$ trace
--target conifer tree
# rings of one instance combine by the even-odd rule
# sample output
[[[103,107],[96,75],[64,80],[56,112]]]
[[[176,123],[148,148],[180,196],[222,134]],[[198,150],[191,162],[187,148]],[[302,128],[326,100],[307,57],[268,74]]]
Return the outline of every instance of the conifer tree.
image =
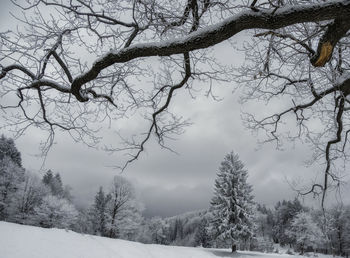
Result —
[[[8,157],[16,164],[20,167],[22,167],[22,163],[21,154],[18,150],[12,138],[7,138],[3,135],[1,135],[0,140],[0,160],[2,160],[5,158],[3,157]]]
[[[59,173],[53,174],[54,173],[50,170],[48,170],[43,177],[42,182],[50,188],[52,194],[57,197],[61,198],[65,198],[67,194],[69,197],[69,188],[64,189],[61,177]]]
[[[9,215],[9,207],[14,194],[18,189],[20,185],[24,179],[24,170],[21,163],[21,154],[16,147],[12,138],[7,138],[3,135],[1,135],[0,140],[0,220],[6,219]]]
[[[294,239],[292,239],[290,234],[287,234],[287,230],[290,226],[292,221],[295,217],[295,216],[301,212],[305,209],[297,198],[296,197],[293,201],[289,201],[283,200],[282,202],[278,202],[275,207],[275,224],[272,230],[273,230],[274,240],[275,238],[276,242],[282,245],[289,245],[293,244]]]
[[[91,210],[91,216],[92,224],[94,229],[94,233],[99,235],[106,236],[107,234],[106,226],[107,222],[108,215],[107,210],[107,203],[110,201],[111,197],[109,194],[106,195],[103,189],[103,187],[100,187],[98,192],[96,193],[95,200],[93,206]]]
[[[201,246],[205,248],[210,247],[210,239],[207,228],[208,221],[204,218],[203,217],[201,221],[194,237],[195,244],[198,246]]]
[[[53,179],[54,176],[52,171],[50,170],[48,170],[43,177],[42,180],[44,184],[49,185]]]
[[[238,242],[247,242],[253,235],[253,203],[252,186],[246,182],[248,176],[243,164],[239,159],[238,155],[232,152],[225,156],[224,160],[219,168],[215,182],[214,196],[211,201],[211,210],[213,218],[210,222],[209,228],[215,237],[221,240],[228,241],[232,247],[232,252],[236,251]]]

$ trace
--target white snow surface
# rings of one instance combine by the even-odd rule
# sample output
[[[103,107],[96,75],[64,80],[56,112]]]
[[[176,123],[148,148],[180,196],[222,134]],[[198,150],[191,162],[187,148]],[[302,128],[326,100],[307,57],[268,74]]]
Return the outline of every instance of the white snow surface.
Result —
[[[80,234],[72,231],[61,229],[47,229],[36,227],[4,222],[0,222],[0,258],[91,258],[188,258],[210,258],[225,257],[248,258],[293,258],[294,256],[283,254],[267,254],[255,252],[238,252],[233,254],[227,249],[212,249],[184,247],[167,246],[151,244],[143,244],[124,240],[112,239],[90,235]]]

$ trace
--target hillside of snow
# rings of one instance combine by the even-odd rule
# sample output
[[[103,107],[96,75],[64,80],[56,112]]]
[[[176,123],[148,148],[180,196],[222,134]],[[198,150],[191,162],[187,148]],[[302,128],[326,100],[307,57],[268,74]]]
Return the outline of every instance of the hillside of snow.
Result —
[[[62,229],[47,229],[36,227],[4,222],[0,222],[0,257],[5,258],[95,258],[191,258],[237,257],[251,258],[268,258],[270,257],[291,258],[291,255],[267,254],[252,252],[239,252],[231,255],[230,250],[166,246],[160,245],[149,245],[128,241],[81,234]]]

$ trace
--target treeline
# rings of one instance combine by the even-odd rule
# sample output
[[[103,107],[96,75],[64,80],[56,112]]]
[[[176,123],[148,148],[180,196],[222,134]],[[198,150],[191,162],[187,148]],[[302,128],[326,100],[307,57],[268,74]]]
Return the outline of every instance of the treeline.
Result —
[[[78,232],[113,238],[118,238],[146,243],[169,245],[213,247],[232,247],[218,234],[224,235],[228,232],[232,235],[230,226],[218,233],[218,228],[222,227],[226,214],[230,212],[237,215],[228,216],[236,220],[245,217],[250,221],[233,223],[240,227],[234,231],[249,232],[249,240],[235,237],[235,243],[238,249],[246,249],[269,252],[280,252],[276,246],[280,246],[292,252],[303,253],[313,251],[337,255],[348,255],[350,251],[350,207],[342,205],[333,206],[325,212],[303,206],[298,199],[278,202],[272,209],[258,204],[246,205],[252,187],[243,183],[240,188],[234,189],[235,196],[231,193],[225,197],[222,193],[228,193],[231,180],[245,181],[247,173],[236,155],[231,154],[227,156],[237,170],[233,171],[224,161],[216,183],[217,194],[213,197],[210,208],[206,210],[191,212],[167,218],[146,218],[142,216],[143,205],[138,199],[136,192],[131,182],[120,176],[115,176],[107,190],[100,187],[88,208],[84,209],[79,209],[75,206],[70,187],[64,184],[60,174],[49,170],[41,177],[24,169],[22,165],[21,155],[12,140],[1,135],[0,140],[0,220],[49,228],[53,227],[69,229]],[[244,204],[250,209],[242,212]],[[224,203],[232,204],[225,208]],[[250,229],[244,229],[248,224]]]
[[[0,141],[0,220],[44,227],[75,228],[74,227],[79,217],[79,213],[72,202],[72,198],[69,187],[63,185],[59,172],[55,174],[50,170],[41,178],[37,175],[27,171],[22,167],[21,154],[17,149],[12,139],[1,136]]]
[[[276,246],[284,247],[288,253],[295,253],[316,252],[328,254],[347,256],[350,252],[350,207],[339,205],[329,209],[324,214],[321,210],[311,209],[303,206],[297,198],[293,201],[288,201],[284,200],[276,204],[274,208],[268,208],[262,205],[257,204],[254,211],[254,220],[255,234],[248,248],[242,240],[239,249],[247,249],[265,252],[282,252]],[[154,218],[145,221],[141,229],[146,230],[142,237],[136,240],[146,243],[152,243],[169,245],[192,246],[215,247],[228,247],[225,242],[221,242],[212,234],[209,226],[210,221],[214,219],[211,212],[207,210],[192,212],[169,218]]]
[[[260,246],[267,241],[285,246],[297,252],[303,253],[307,251],[313,251],[328,254],[348,256],[350,252],[350,207],[338,204],[324,211],[317,209],[311,209],[302,205],[296,198],[294,201],[286,201],[278,202],[272,210],[264,206],[258,205],[255,213],[256,233],[258,241],[261,241]]]
[[[73,198],[70,192],[72,188],[63,184],[62,179],[59,173],[55,173],[49,170],[40,178],[38,175],[25,170],[22,166],[21,154],[17,149],[12,139],[1,136],[0,139],[0,220],[11,222],[48,228],[52,227],[70,229],[82,233],[89,233],[114,238],[122,238],[131,240],[135,240],[142,220],[141,212],[143,207],[137,200],[134,189],[130,182],[121,177],[117,176],[113,179],[109,192],[105,193],[101,186],[97,193],[94,201],[89,208],[85,210],[79,209],[74,205]]]

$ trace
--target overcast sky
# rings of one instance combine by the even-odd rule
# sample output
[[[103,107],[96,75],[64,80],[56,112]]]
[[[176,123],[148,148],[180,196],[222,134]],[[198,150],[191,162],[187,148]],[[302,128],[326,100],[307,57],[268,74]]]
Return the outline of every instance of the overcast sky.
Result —
[[[174,98],[173,107],[177,114],[190,119],[193,124],[170,146],[179,153],[179,155],[163,150],[157,145],[151,142],[147,144],[146,152],[142,154],[140,159],[131,165],[122,175],[134,182],[141,198],[145,205],[145,216],[170,216],[193,210],[208,208],[218,167],[224,156],[232,150],[238,153],[249,172],[249,181],[253,186],[256,201],[270,205],[282,199],[294,198],[295,193],[289,186],[287,180],[298,180],[305,183],[314,178],[317,172],[322,173],[322,167],[305,167],[304,162],[312,154],[307,146],[301,144],[293,145],[285,145],[285,151],[277,151],[274,145],[268,144],[258,148],[257,143],[258,139],[248,130],[244,128],[240,117],[242,110],[261,110],[268,113],[272,108],[263,104],[255,103],[243,106],[238,103],[239,91],[232,93],[234,85],[223,84],[215,88],[215,93],[224,99],[218,102],[203,96],[204,91],[194,100],[186,93],[180,93]],[[93,201],[93,197],[101,184],[107,188],[113,177],[121,172],[108,166],[118,164],[119,157],[75,143],[67,135],[57,134],[56,143],[48,155],[45,165],[45,169],[50,169],[61,174],[64,182],[72,187],[75,198],[78,203],[86,205]],[[38,145],[41,139],[40,135],[30,132],[16,141],[17,147],[21,151],[24,167],[33,171],[39,171],[43,160],[34,156],[38,151]],[[233,62],[238,65],[245,58],[234,51],[228,43],[223,43],[215,47],[218,58],[225,62]],[[8,15],[10,8],[6,0],[1,2],[0,15],[0,31],[4,31],[16,22]],[[108,142],[116,139],[106,135]],[[242,36],[237,35],[236,40],[241,40]],[[10,133],[2,131],[8,137]]]

